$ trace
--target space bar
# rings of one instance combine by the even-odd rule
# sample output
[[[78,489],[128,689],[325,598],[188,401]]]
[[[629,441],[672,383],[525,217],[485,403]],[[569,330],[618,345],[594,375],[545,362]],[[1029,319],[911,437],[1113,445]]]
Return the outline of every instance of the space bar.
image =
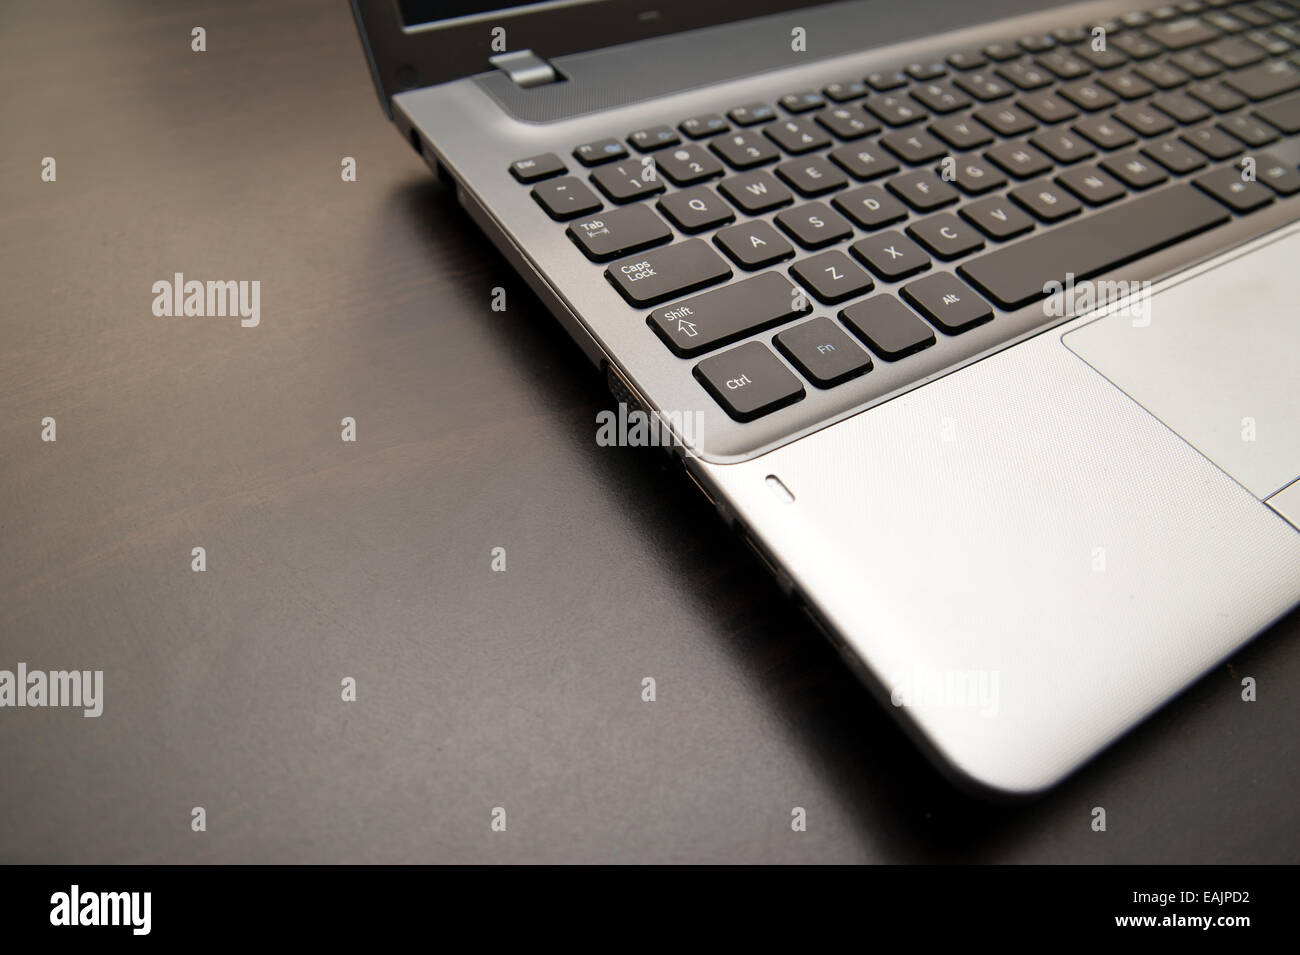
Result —
[[[1086,279],[1230,220],[1227,209],[1188,184],[1177,184],[1078,220],[969,261],[959,268],[963,275],[1005,308],[1017,308],[1047,295],[1044,285],[1052,281],[1064,282],[1068,272],[1076,279]]]

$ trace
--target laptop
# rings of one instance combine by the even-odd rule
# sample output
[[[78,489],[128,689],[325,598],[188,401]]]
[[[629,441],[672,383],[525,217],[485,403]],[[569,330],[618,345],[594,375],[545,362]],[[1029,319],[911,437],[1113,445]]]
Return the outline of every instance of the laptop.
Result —
[[[1300,601],[1300,314],[1294,283],[1300,260],[1300,0],[1194,0],[1157,7],[1121,0],[1055,6],[1035,0],[871,0],[816,5],[795,0],[560,0],[504,5],[494,0],[353,0],[353,10],[383,110],[594,363],[626,415],[654,425],[670,455],[912,737],[954,781],[986,795],[1014,799],[1050,788],[1287,612]],[[1253,678],[1230,691],[1253,700]]]

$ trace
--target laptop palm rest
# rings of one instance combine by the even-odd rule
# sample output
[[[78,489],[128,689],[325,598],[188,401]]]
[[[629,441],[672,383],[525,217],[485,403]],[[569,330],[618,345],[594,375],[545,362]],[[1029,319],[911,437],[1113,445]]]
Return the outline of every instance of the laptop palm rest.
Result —
[[[1076,354],[1258,498],[1266,500],[1300,476],[1300,389],[1296,384],[1296,359],[1300,352],[1300,310],[1292,277],[1300,258],[1300,230],[1150,295],[1144,308],[1121,308],[1063,336],[1063,342]]]

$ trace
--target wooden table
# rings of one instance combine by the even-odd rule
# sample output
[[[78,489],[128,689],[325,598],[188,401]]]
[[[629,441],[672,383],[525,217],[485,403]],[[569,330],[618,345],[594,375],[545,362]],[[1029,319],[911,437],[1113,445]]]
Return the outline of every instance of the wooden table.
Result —
[[[0,14],[3,293],[0,436],[0,668],[103,669],[104,715],[94,720],[67,709],[0,709],[0,860],[53,862],[474,861],[1298,861],[1296,727],[1300,720],[1300,617],[1291,616],[1061,788],[1029,806],[993,807],[957,794],[934,772],[658,451],[597,447],[596,412],[613,405],[599,377],[382,116],[344,2],[234,3],[206,13],[164,4],[129,13],[98,2],[67,9],[25,0]],[[260,281],[260,320],[154,316],[152,285],[179,272],[192,279]],[[1239,701],[1240,676],[1257,677],[1259,702]],[[1090,831],[1091,807],[1107,808],[1108,832]],[[192,27],[206,28],[207,52],[191,52]],[[792,807],[807,810],[807,832],[791,831]],[[641,701],[642,678],[656,679],[657,701]],[[506,572],[492,572],[492,548],[506,548]],[[356,159],[357,182],[341,180],[343,157]],[[356,442],[341,441],[342,418],[356,419]],[[41,181],[44,156],[56,158],[56,182]],[[506,289],[507,311],[490,309],[493,288]],[[506,809],[506,832],[491,830],[493,807]],[[193,807],[206,809],[206,831],[191,830]],[[56,419],[56,441],[42,441],[43,418]],[[193,547],[205,547],[206,571],[193,571]],[[341,699],[346,677],[356,679],[356,702]]]

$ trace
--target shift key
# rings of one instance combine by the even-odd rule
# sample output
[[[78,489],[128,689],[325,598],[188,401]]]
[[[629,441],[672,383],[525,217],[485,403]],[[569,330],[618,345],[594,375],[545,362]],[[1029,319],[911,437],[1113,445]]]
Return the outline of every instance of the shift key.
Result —
[[[692,239],[660,249],[632,256],[610,263],[605,274],[629,303],[635,306],[649,305],[714,284],[731,276],[732,272],[725,262],[709,244],[700,239]]]
[[[810,311],[806,298],[780,273],[769,272],[654,310],[647,321],[674,353],[682,357],[697,355]]]

